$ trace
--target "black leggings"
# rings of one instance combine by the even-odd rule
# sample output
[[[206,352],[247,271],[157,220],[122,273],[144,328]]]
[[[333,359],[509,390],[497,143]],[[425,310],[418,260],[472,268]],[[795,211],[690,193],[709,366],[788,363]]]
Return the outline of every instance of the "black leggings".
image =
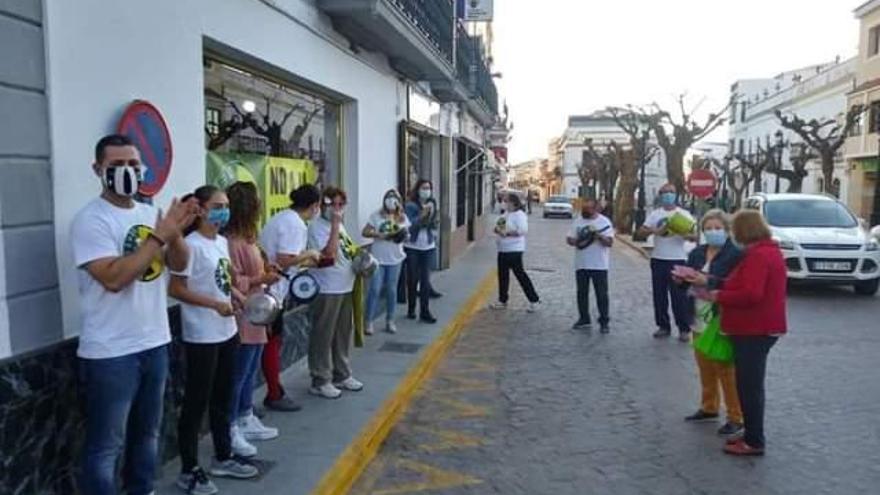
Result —
[[[732,336],[731,340],[734,348],[734,352],[737,389],[744,417],[744,440],[749,447],[760,448],[765,447],[764,428],[765,396],[765,386],[766,366],[768,353],[779,338],[767,336]]]
[[[433,260],[434,253],[434,249],[426,250],[422,250],[406,248],[406,273],[407,293],[408,313],[411,315],[415,314],[416,302],[419,301],[419,309],[422,315],[426,315],[430,312],[429,309],[430,293],[431,289],[430,280],[431,264]]]
[[[198,465],[198,438],[203,416],[207,408],[209,413],[210,427],[217,460],[225,460],[232,457],[230,431],[230,406],[232,398],[233,376],[240,336],[236,335],[224,342],[208,344],[184,343],[186,372],[185,394],[178,426],[178,441],[182,465],[182,472],[187,473]]]
[[[523,252],[498,252],[498,262],[499,302],[503,303],[507,303],[509,298],[510,272],[512,270],[517,280],[525,293],[526,297],[530,302],[534,303],[539,301],[539,297],[530,279],[523,266]]]

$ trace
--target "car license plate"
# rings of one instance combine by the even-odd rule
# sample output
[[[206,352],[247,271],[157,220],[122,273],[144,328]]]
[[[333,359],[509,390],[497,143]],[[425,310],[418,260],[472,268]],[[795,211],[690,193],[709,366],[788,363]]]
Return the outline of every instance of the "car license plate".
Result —
[[[822,262],[815,262],[813,265],[813,269],[816,271],[841,272],[852,271],[852,266],[850,262]]]

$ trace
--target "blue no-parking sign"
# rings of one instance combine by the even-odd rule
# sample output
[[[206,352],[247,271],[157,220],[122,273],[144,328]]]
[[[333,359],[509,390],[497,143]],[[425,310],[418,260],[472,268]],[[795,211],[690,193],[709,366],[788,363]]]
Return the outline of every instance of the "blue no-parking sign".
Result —
[[[170,134],[165,121],[158,109],[147,101],[135,100],[125,111],[119,123],[117,132],[124,135],[128,136],[139,150],[142,162],[145,166],[144,180],[139,189],[140,194],[147,197],[152,197],[160,191],[166,182],[171,170],[173,154]]]

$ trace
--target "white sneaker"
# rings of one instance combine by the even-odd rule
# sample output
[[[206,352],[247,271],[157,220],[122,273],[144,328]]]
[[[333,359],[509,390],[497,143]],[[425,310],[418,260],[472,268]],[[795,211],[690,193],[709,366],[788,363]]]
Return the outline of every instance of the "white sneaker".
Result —
[[[239,479],[248,479],[253,478],[259,475],[259,470],[253,465],[232,458],[222,461],[214,460],[210,468],[211,475],[218,477],[223,477]]]
[[[396,334],[398,330],[394,321],[390,320],[386,322],[385,332],[392,334]]]
[[[257,448],[251,444],[245,439],[237,425],[233,424],[230,430],[231,444],[233,453],[239,457],[248,458],[253,457],[257,455]]]
[[[334,386],[339,389],[355,392],[363,390],[364,384],[357,380],[352,377],[350,377],[342,381],[334,383]]]
[[[260,441],[273,439],[279,437],[279,429],[265,426],[257,416],[251,414],[242,418],[238,422],[239,430],[246,440],[251,441]]]
[[[366,336],[367,335],[374,335],[374,328],[373,323],[369,323],[366,327],[364,332]]]
[[[309,393],[316,396],[328,399],[336,399],[340,397],[342,393],[338,388],[333,385],[329,383],[324,384],[319,386],[313,386],[309,388]]]
[[[495,310],[506,310],[507,308],[507,303],[498,302],[494,302],[489,305],[489,308]]]
[[[539,300],[538,302],[530,302],[527,308],[527,312],[530,313],[535,313],[539,309],[541,304]]]

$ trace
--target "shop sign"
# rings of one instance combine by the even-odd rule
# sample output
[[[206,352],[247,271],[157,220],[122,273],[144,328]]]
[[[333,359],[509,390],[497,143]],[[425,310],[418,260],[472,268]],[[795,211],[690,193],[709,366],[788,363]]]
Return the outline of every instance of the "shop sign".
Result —
[[[466,21],[479,22],[487,22],[492,21],[494,8],[493,4],[493,0],[458,0],[458,11],[461,18]]]
[[[142,162],[145,167],[144,180],[139,189],[141,195],[147,197],[155,196],[162,188],[168,179],[172,165],[173,152],[170,133],[164,119],[158,109],[149,102],[141,100],[136,100],[127,107],[117,127],[117,132],[130,138],[140,152]]]
[[[305,159],[295,159],[243,153],[230,153],[209,151],[207,155],[206,174],[206,182],[225,189],[236,181],[251,182],[255,184],[259,193],[263,209],[263,222],[290,206],[289,192],[302,185],[308,183],[314,184],[317,180],[318,174],[314,163]]]
[[[868,159],[859,160],[858,162],[863,172],[868,173],[878,172],[878,164],[880,164],[880,160],[876,158]]]

